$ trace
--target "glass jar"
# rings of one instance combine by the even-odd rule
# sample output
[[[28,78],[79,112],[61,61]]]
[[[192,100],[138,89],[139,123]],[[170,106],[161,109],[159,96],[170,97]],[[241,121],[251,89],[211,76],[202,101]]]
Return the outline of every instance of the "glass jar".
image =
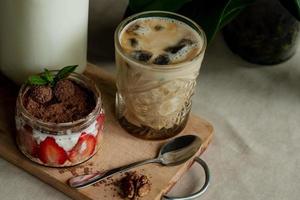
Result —
[[[99,90],[93,81],[82,75],[75,73],[73,73],[67,78],[90,90],[93,92],[96,104],[95,107],[90,114],[83,118],[72,122],[62,123],[57,123],[45,122],[31,115],[25,108],[22,101],[24,95],[29,88],[26,84],[23,84],[18,95],[16,107],[16,115],[15,117],[17,134],[16,135],[17,146],[23,154],[31,160],[42,165],[54,167],[58,167],[73,166],[81,163],[89,159],[96,153],[100,146],[102,139],[105,115],[102,104],[101,95]]]
[[[224,27],[223,31],[224,39],[232,51],[240,56],[244,59],[250,62],[265,65],[277,64],[286,60],[295,54],[298,45],[299,27],[299,22],[282,6],[278,0],[258,0],[248,7],[236,18],[230,23]]]
[[[196,79],[198,75],[203,58],[206,46],[206,39],[204,31],[193,21],[181,15],[173,13],[161,11],[149,11],[134,15],[124,20],[116,29],[114,38],[115,44],[115,56],[117,68],[117,83],[116,106],[116,111],[117,117],[122,127],[128,132],[140,138],[154,140],[172,137],[179,133],[185,126],[187,122],[191,108],[191,98],[193,94],[196,83]],[[138,61],[129,56],[122,48],[119,40],[120,34],[125,26],[136,19],[148,17],[160,17],[178,20],[197,32],[202,40],[202,45],[199,53],[191,60],[176,64],[162,65],[148,65]]]
[[[88,16],[89,0],[0,0],[0,68],[1,72],[18,84],[22,84],[29,75],[38,73],[46,67],[49,69],[54,70],[61,66],[78,65],[76,72],[82,73],[86,66],[87,42]]]

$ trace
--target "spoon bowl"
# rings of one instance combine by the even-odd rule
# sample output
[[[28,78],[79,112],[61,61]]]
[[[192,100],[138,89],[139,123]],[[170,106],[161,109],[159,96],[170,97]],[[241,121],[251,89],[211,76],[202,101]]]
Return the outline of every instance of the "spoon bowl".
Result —
[[[198,137],[194,135],[185,135],[187,136],[178,137],[170,141],[162,146],[158,155],[158,159],[159,159],[161,164],[167,166],[173,166],[181,164],[185,162],[195,155],[198,151],[202,143],[201,139]]]

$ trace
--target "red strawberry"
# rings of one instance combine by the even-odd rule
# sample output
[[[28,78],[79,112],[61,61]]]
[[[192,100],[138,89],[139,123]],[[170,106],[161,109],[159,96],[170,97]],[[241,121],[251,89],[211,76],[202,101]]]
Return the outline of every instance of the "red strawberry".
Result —
[[[24,146],[25,149],[27,153],[34,157],[37,157],[38,151],[38,145],[36,141],[33,137],[32,128],[30,126],[26,125],[23,127],[22,127],[20,131],[22,135],[20,137],[21,142]]]
[[[88,134],[84,132],[85,133],[82,133],[77,143],[70,152],[69,157],[69,159],[72,163],[76,163],[82,161],[86,159],[94,153],[95,148],[96,144],[96,140],[94,136],[90,134]]]
[[[99,128],[99,130],[103,130],[105,118],[105,115],[102,111],[97,118],[97,124]]]
[[[67,159],[67,154],[64,149],[57,144],[54,138],[50,137],[47,137],[45,140],[40,143],[39,157],[41,161],[47,164],[64,164]]]

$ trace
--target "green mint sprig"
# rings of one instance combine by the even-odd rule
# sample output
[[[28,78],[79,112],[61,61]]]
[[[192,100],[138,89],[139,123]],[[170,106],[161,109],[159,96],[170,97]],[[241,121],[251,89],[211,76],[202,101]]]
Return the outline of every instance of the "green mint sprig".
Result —
[[[71,74],[78,66],[79,65],[74,65],[70,66],[67,66],[58,71],[59,72],[55,75],[51,74],[49,70],[48,69],[44,69],[44,72],[39,75],[33,75],[29,77],[27,83],[30,85],[48,85],[53,86],[60,80],[65,78]]]

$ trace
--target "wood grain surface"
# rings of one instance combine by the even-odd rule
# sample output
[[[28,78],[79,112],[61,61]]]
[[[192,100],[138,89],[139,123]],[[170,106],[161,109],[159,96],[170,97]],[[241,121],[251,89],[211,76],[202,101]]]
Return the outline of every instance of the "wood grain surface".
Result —
[[[89,77],[94,80],[101,90],[106,112],[106,120],[103,140],[99,151],[92,159],[78,166],[66,168],[51,168],[41,166],[32,162],[21,154],[18,150],[15,143],[14,113],[16,97],[19,88],[0,74],[0,156],[56,188],[72,198],[78,200],[103,200],[120,199],[118,188],[116,185],[122,174],[117,175],[88,188],[78,190],[70,188],[65,182],[74,175],[90,172],[102,171],[141,160],[155,157],[160,147],[167,140],[161,141],[147,141],[133,137],[121,128],[114,116],[114,95],[116,90],[114,77],[99,67],[89,64],[85,73]],[[149,200],[161,199],[162,194],[166,194],[178,180],[188,169],[193,164],[193,159],[179,166],[169,167],[165,167],[154,164],[145,165],[135,170],[148,176],[152,184],[151,192],[142,199]],[[211,141],[213,133],[213,128],[210,123],[196,116],[191,115],[185,129],[178,135],[191,134],[197,135],[202,139],[203,143],[198,153],[198,156],[205,151]]]

